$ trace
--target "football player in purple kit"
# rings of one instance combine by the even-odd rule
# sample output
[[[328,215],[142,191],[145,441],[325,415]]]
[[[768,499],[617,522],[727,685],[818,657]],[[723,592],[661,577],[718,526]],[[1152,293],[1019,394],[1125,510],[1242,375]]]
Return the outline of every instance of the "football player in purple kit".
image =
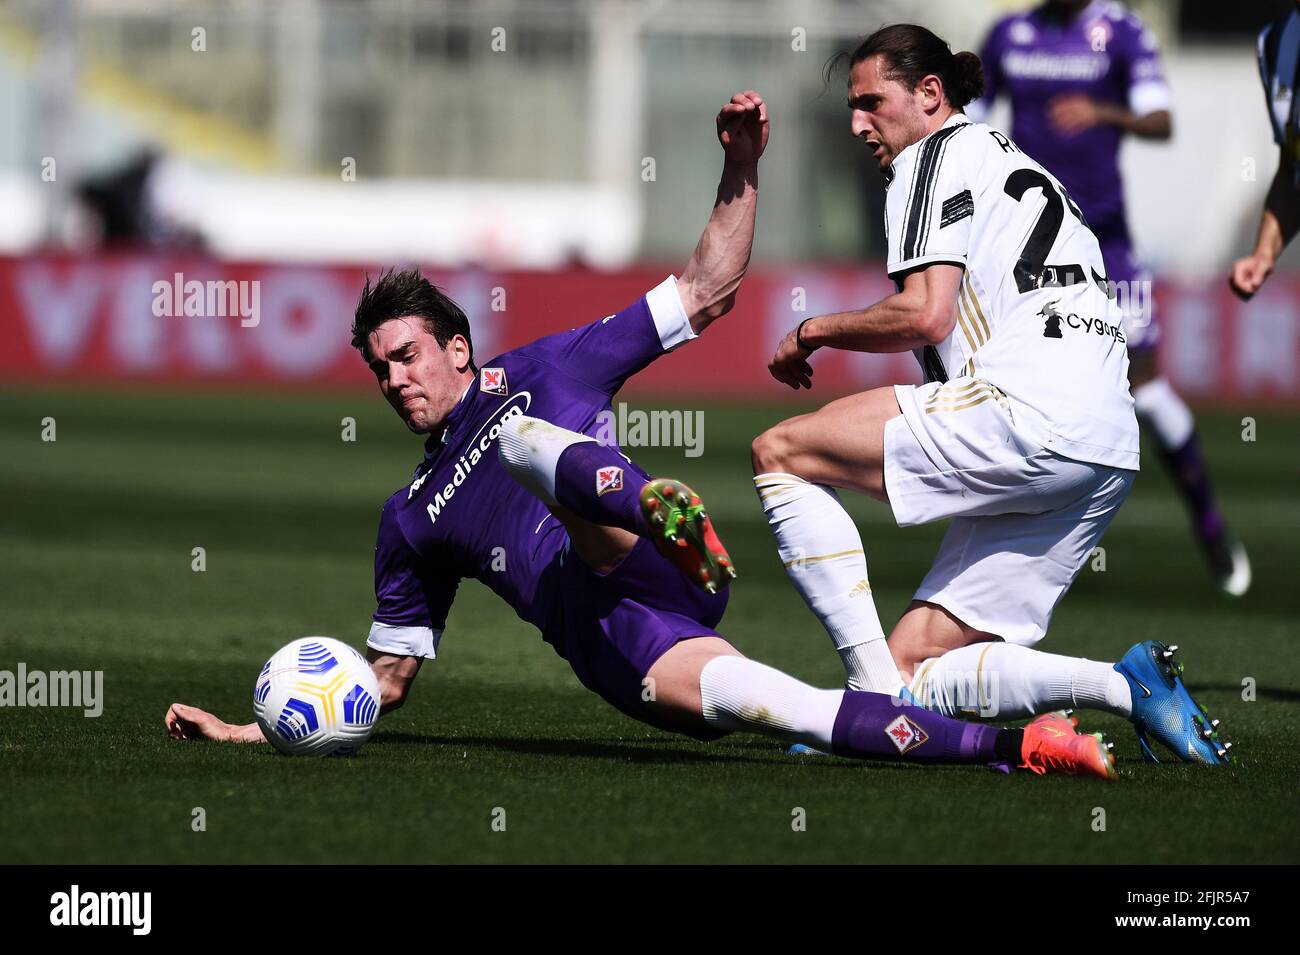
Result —
[[[1124,332],[1130,349],[1130,376],[1138,419],[1154,435],[1163,462],[1190,510],[1194,532],[1221,593],[1241,597],[1250,587],[1251,571],[1245,550],[1229,529],[1216,502],[1190,410],[1159,372],[1156,362],[1159,332],[1148,272],[1136,261],[1127,224],[1118,157],[1120,144],[1126,133],[1148,140],[1167,140],[1171,134],[1171,99],[1154,36],[1137,15],[1112,0],[1048,0],[1034,9],[1004,18],[994,25],[979,55],[985,70],[985,95],[967,111],[978,122],[998,95],[1006,94],[1012,108],[1012,139],[1058,178],[1081,209],[1100,243],[1109,281],[1114,283],[1125,312]]]
[[[742,655],[715,629],[726,605],[727,564],[697,496],[678,481],[652,480],[617,449],[592,439],[622,382],[661,355],[695,337],[731,307],[750,259],[757,201],[758,161],[769,137],[766,104],[756,92],[734,95],[716,119],[726,159],[712,216],[680,279],[671,276],[636,302],[612,315],[475,365],[468,321],[459,308],[414,271],[390,273],[365,288],[357,308],[352,338],[374,372],[384,396],[413,432],[427,436],[423,461],[410,484],[393,495],[382,508],[375,558],[377,608],[368,640],[368,657],[379,680],[384,713],[402,705],[424,659],[434,659],[459,580],[476,578],[501,597],[569,663],[580,681],[618,709],[646,723],[706,740],[744,729],[853,758],[982,765],[1115,778],[1113,755],[1099,734],[1083,735],[1064,714],[1045,714],[1021,730],[961,722],[878,693],[815,688]],[[258,724],[231,725],[196,707],[177,703],[165,715],[171,737],[262,742]]]

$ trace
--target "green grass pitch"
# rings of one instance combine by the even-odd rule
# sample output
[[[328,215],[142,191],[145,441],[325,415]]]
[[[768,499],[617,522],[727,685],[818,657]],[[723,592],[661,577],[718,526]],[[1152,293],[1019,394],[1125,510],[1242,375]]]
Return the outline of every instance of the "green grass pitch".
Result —
[[[1150,452],[1135,490],[1105,540],[1106,571],[1086,569],[1059,609],[1043,649],[1112,660],[1138,639],[1157,638],[1183,646],[1189,686],[1223,721],[1237,760],[1228,769],[1143,764],[1124,720],[1084,713],[1085,727],[1105,729],[1116,743],[1123,778],[1114,785],[959,767],[933,769],[787,757],[774,741],[740,735],[708,746],[637,725],[582,689],[552,649],[479,584],[463,584],[437,662],[427,663],[406,707],[384,720],[358,758],[286,760],[267,747],[170,742],[161,721],[170,701],[191,702],[238,722],[250,721],[253,680],[266,657],[292,637],[321,633],[362,645],[371,614],[373,539],[381,502],[409,476],[421,449],[375,396],[186,397],[164,392],[91,395],[49,391],[0,397],[0,669],[103,669],[105,710],[96,720],[69,709],[0,709],[0,862],[474,861],[1029,862],[1295,862],[1299,854],[1297,714],[1300,710],[1296,563],[1298,418],[1260,412],[1255,442],[1242,441],[1242,413],[1203,415],[1199,423],[1227,513],[1251,550],[1257,582],[1246,600],[1229,603],[1213,593],[1174,493]],[[834,686],[842,675],[829,641],[784,577],[748,478],[748,441],[783,412],[773,409],[707,409],[703,457],[668,449],[628,449],[654,472],[686,478],[702,493],[741,570],[722,629],[745,652],[816,684]],[[943,528],[897,529],[882,505],[850,500],[864,539],[877,601],[887,627],[896,620],[932,557]],[[357,441],[340,440],[342,417],[357,419]],[[206,548],[207,571],[190,570],[195,546]],[[40,440],[46,416],[56,419],[57,441]],[[191,830],[195,807],[206,812],[206,831]],[[505,832],[491,828],[495,807],[505,809]],[[1243,679],[1256,680],[1255,700],[1243,700]],[[806,830],[792,828],[796,807],[806,811]],[[1094,831],[1095,809],[1105,809],[1105,832]]]

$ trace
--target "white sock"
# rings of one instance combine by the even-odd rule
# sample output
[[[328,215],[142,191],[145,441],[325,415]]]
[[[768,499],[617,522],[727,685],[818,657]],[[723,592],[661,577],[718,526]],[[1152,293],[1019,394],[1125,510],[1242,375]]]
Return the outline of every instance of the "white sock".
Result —
[[[917,667],[909,690],[919,705],[949,716],[976,715],[986,719],[1018,719],[1064,708],[1098,709],[1129,718],[1131,714],[1131,692],[1125,678],[1107,663],[1046,653],[1017,645],[997,641],[973,644],[925,661]]]
[[[903,684],[889,650],[871,592],[863,546],[856,527],[831,487],[813,484],[789,473],[766,473],[755,476],[755,486],[778,544],[778,551],[793,584],[830,635],[846,669],[848,688],[896,695]]]
[[[1134,389],[1135,412],[1142,422],[1151,428],[1162,447],[1170,451],[1181,449],[1191,437],[1194,427],[1193,415],[1181,398],[1175,393],[1167,379],[1158,377]]]
[[[723,655],[708,662],[701,671],[700,681],[703,715],[707,722],[722,729],[754,731],[790,742],[799,742],[827,752],[831,749],[834,725],[845,691],[815,688],[773,668],[744,657]]]
[[[523,415],[508,417],[500,426],[498,460],[517,482],[548,505],[556,506],[555,487],[558,461],[564,450],[575,443],[595,440],[588,436],[561,428],[543,420]]]

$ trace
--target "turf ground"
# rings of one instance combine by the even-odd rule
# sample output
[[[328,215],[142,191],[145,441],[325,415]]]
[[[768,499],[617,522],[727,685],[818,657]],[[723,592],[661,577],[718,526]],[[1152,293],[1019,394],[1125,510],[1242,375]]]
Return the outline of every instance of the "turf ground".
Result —
[[[189,701],[237,722],[249,721],[254,677],[271,651],[297,635],[325,634],[362,644],[372,606],[372,546],[380,502],[411,473],[419,445],[373,396],[177,398],[169,394],[78,395],[50,392],[0,394],[0,669],[103,669],[105,709],[97,720],[70,709],[0,709],[0,862],[466,861],[1293,862],[1300,856],[1295,719],[1300,710],[1295,533],[1300,524],[1296,455],[1300,419],[1260,413],[1256,442],[1241,441],[1241,414],[1204,415],[1200,425],[1228,513],[1251,549],[1257,584],[1246,600],[1228,603],[1213,594],[1172,490],[1149,454],[1147,470],[1105,540],[1106,571],[1086,570],[1058,611],[1044,648],[1111,660],[1138,639],[1157,638],[1183,645],[1189,686],[1224,722],[1238,758],[1229,769],[1143,764],[1125,721],[1087,713],[1084,726],[1108,731],[1116,742],[1123,778],[1114,786],[1069,778],[1006,777],[978,768],[896,767],[828,759],[789,760],[779,745],[751,735],[705,745],[640,726],[582,689],[555,653],[477,582],[462,585],[438,662],[427,664],[406,707],[384,720],[360,756],[347,760],[289,760],[264,747],[168,741],[161,720],[170,701]],[[784,577],[748,478],[748,442],[781,410],[707,410],[704,455],[687,460],[680,450],[632,450],[653,471],[686,477],[703,495],[741,570],[722,629],[747,653],[821,685],[835,685],[841,672],[828,640]],[[887,625],[898,617],[935,550],[942,528],[896,529],[881,506],[855,499],[879,608]],[[357,442],[339,440],[342,417],[357,419]],[[41,419],[57,421],[57,442],[41,442]],[[195,546],[206,548],[207,572],[190,570]],[[493,807],[506,809],[506,832],[491,830]],[[791,831],[794,807],[806,809],[806,832]],[[190,828],[194,807],[206,810],[206,832]],[[1253,703],[1242,699],[1247,676],[1258,682]],[[1105,809],[1105,832],[1094,831],[1095,808]]]

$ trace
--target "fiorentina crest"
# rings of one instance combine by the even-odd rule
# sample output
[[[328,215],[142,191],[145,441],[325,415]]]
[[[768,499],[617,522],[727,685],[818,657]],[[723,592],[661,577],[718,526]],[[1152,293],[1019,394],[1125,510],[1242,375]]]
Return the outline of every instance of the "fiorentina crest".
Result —
[[[900,754],[904,754],[924,743],[929,738],[924,730],[905,716],[900,716],[885,728],[885,732],[897,748]]]
[[[596,470],[596,493],[598,497],[609,492],[621,490],[623,486],[623,469],[619,467],[603,467]]]
[[[504,368],[482,368],[480,375],[480,391],[503,396],[508,395],[506,375]]]

